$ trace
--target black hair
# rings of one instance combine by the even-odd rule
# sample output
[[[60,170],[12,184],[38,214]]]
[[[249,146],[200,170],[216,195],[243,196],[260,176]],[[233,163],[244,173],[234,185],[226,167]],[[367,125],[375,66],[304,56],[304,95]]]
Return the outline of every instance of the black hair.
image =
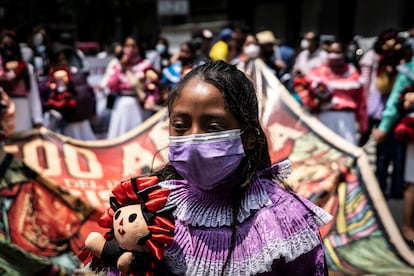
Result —
[[[195,42],[196,41],[189,39],[191,40],[184,41],[186,42],[181,43],[181,45],[186,45],[189,49],[191,53],[192,53],[194,57],[197,51],[197,46]]]
[[[144,45],[141,40],[138,36],[134,34],[130,34],[125,37],[122,43],[123,46],[127,40],[130,39],[134,40],[134,41],[136,44],[139,51],[139,55],[143,58],[145,58],[146,54],[146,50],[147,50],[144,46]]]
[[[168,100],[168,112],[171,112],[172,106],[179,94],[189,82],[196,79],[214,85],[222,93],[225,105],[227,106],[240,124],[242,131],[247,131],[256,136],[257,141],[254,148],[251,152],[246,153],[249,159],[248,174],[252,175],[257,171],[269,167],[271,163],[266,136],[260,124],[259,118],[258,103],[254,86],[251,80],[241,71],[235,66],[220,60],[218,61],[210,61],[193,69],[188,73],[184,77],[170,93]],[[167,165],[166,167],[154,173],[161,179],[182,179],[172,166]]]
[[[256,135],[258,141],[250,157],[254,158],[251,169],[255,171],[266,168],[271,164],[266,137],[259,121],[258,101],[253,83],[246,75],[235,66],[220,60],[218,61],[210,61],[202,65],[195,68],[187,74],[184,77],[170,93],[168,101],[168,111],[171,112],[172,106],[180,92],[191,80],[195,79],[206,82],[216,87],[222,93],[225,104],[230,110],[240,124],[242,131],[251,131],[252,135]]]
[[[386,41],[390,39],[394,39],[398,40],[399,39],[399,35],[397,30],[394,28],[387,28],[379,33],[377,36],[377,40],[375,42],[373,47],[376,53],[381,54],[382,54],[383,51],[382,46]]]

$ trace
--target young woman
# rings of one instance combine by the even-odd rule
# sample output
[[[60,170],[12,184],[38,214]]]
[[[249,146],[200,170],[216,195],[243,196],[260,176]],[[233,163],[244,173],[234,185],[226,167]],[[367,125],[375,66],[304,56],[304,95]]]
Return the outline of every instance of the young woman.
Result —
[[[144,86],[146,82],[145,72],[153,67],[151,62],[145,58],[144,50],[135,36],[129,36],[124,40],[122,55],[119,62],[115,63],[112,68],[108,68],[110,71],[107,81],[107,87],[115,97],[114,103],[112,108],[107,137],[109,139],[113,139],[124,134],[138,126],[147,118],[147,110],[145,110],[145,106],[149,98]]]
[[[167,269],[174,274],[181,275],[327,275],[327,270],[322,242],[319,232],[319,226],[328,222],[332,218],[325,211],[283,187],[282,181],[290,170],[289,161],[271,165],[266,137],[259,123],[258,104],[253,84],[242,71],[231,65],[222,61],[216,61],[197,67],[187,74],[172,91],[169,100],[170,132],[169,158],[170,164],[157,173],[162,185],[172,190],[168,199],[178,207],[174,213],[176,229],[173,244],[165,250],[165,260]]]
[[[345,55],[345,49],[343,43],[335,41],[328,46],[327,50],[328,54],[326,62],[312,69],[309,73],[305,75],[305,79],[309,85],[312,99],[307,107],[312,110],[320,121],[344,139],[353,144],[357,144],[358,132],[363,133],[368,129],[368,123],[366,101],[362,79],[360,74],[355,66],[347,61]],[[304,103],[309,102],[303,99]]]

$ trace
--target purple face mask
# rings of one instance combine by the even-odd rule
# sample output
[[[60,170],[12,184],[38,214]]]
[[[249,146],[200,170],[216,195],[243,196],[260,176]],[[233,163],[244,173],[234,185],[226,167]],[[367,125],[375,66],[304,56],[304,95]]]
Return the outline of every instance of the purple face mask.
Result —
[[[218,183],[234,172],[245,155],[239,129],[233,129],[224,131],[204,134],[200,134],[185,136],[170,136],[169,155],[169,161],[180,174],[186,180],[192,185],[195,185],[204,190],[210,190],[218,186]]]

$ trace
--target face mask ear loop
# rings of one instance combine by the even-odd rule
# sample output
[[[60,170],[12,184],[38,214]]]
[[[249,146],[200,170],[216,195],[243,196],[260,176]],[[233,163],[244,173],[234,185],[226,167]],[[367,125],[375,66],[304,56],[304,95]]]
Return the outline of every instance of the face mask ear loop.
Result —
[[[168,145],[162,148],[157,150],[154,154],[152,159],[151,166],[150,174],[153,174],[154,172],[154,165],[156,156],[162,151],[168,148],[170,146]]]

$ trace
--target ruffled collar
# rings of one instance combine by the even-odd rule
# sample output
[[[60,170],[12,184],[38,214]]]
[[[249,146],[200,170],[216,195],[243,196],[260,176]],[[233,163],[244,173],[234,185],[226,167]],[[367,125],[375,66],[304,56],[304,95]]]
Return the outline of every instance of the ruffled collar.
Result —
[[[220,275],[223,269],[226,275],[253,275],[282,267],[284,262],[289,262],[321,245],[318,226],[326,224],[331,218],[329,214],[311,202],[286,190],[279,186],[281,181],[290,173],[290,161],[285,161],[276,164],[265,170],[257,172],[241,197],[237,215],[238,225],[233,225],[233,207],[230,199],[232,194],[215,194],[194,189],[185,180],[172,180],[161,182],[161,186],[171,189],[169,200],[178,207],[174,212],[176,229],[173,244],[166,249],[165,256],[166,265],[171,272],[181,275]],[[228,265],[226,261],[233,234],[235,243]],[[323,254],[323,249],[319,248],[318,254]],[[323,266],[323,262],[317,265]]]
[[[206,192],[199,189],[188,184],[187,180],[170,180],[159,183],[160,185],[171,190],[169,200],[178,207],[175,212],[176,218],[190,225],[197,226],[211,227],[224,226],[230,226],[232,222],[233,214],[232,212],[233,208],[231,199],[234,195],[234,191],[230,191],[217,193],[213,192]],[[271,200],[266,189],[267,187],[259,181],[261,174],[270,174],[274,176],[276,181],[271,184],[279,185],[276,180],[283,181],[290,173],[290,161],[286,160],[275,164],[265,170],[258,172],[245,191],[245,195],[241,197],[237,219],[239,223],[243,221],[250,216],[253,211],[272,204]]]

